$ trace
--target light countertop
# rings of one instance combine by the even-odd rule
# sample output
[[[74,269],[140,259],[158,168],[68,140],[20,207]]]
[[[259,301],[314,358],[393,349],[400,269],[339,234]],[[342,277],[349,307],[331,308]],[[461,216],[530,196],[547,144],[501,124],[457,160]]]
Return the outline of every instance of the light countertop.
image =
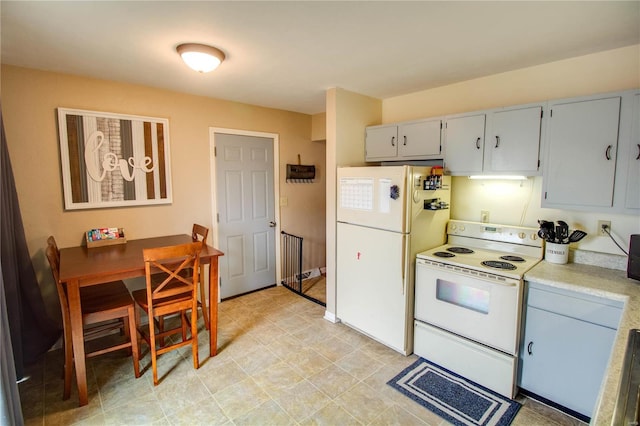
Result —
[[[547,285],[553,287],[565,289],[625,302],[621,319],[610,359],[591,424],[596,425],[611,425],[621,379],[621,373],[629,330],[640,327],[640,281],[627,278],[626,271],[611,269],[576,263],[569,263],[564,265],[549,263],[544,260],[525,274],[525,280]]]

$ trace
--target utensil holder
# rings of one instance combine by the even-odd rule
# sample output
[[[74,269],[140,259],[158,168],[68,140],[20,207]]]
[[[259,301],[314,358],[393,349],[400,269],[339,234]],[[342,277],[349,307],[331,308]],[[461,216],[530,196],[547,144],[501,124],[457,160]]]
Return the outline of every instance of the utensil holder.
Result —
[[[569,244],[560,244],[547,242],[545,245],[545,260],[548,262],[558,264],[566,264],[568,261],[569,248]]]

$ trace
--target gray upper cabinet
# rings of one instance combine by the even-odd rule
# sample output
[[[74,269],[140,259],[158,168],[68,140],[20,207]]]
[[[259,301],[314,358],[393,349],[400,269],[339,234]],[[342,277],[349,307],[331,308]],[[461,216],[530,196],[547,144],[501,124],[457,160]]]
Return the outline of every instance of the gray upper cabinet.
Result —
[[[514,174],[532,176],[540,174],[540,149],[542,125],[543,104],[536,104],[494,109],[447,117],[445,125],[445,170],[452,175],[471,175],[475,174],[510,175]]]
[[[365,140],[366,150],[366,161],[378,161],[390,158],[396,158],[398,150],[397,146],[398,134],[396,125],[386,125],[384,126],[374,126],[366,128],[366,136]]]
[[[603,212],[639,214],[640,208],[640,128],[639,92],[634,90],[548,102],[550,110],[545,148],[542,196],[542,207]]]
[[[487,141],[485,147],[485,170],[489,172],[502,173],[511,173],[524,174],[529,176],[539,174],[539,163],[541,132],[542,106],[537,106],[509,109],[494,111],[490,116]]]
[[[442,158],[441,134],[442,120],[438,118],[402,123],[367,127],[365,142],[366,147],[365,157],[366,161],[426,160]]]
[[[632,127],[630,141],[625,147],[623,154],[627,161],[627,179],[625,205],[625,209],[640,209],[640,94],[635,94],[633,98],[632,122],[631,125]]]
[[[485,125],[486,115],[482,113],[469,115],[457,116],[447,118],[445,128],[446,135],[445,142],[445,168],[448,173],[452,175],[460,175],[481,173],[483,169]]]
[[[543,200],[543,207],[552,206],[590,206],[611,207],[613,202],[613,189],[618,141],[618,126],[620,114],[620,96],[596,99],[551,103],[550,107],[548,151],[545,166]]]

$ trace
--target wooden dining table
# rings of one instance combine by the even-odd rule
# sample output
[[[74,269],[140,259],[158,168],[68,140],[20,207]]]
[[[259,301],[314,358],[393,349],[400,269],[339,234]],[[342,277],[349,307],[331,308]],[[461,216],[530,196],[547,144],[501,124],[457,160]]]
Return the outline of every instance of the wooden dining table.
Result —
[[[174,235],[132,240],[122,244],[88,248],[81,246],[60,249],[60,281],[66,285],[70,312],[74,359],[80,406],[88,404],[88,397],[80,288],[105,283],[116,280],[145,276],[145,265],[142,253],[143,249],[181,244],[192,242],[192,235]],[[209,343],[210,356],[216,356],[217,347],[218,281],[218,259],[224,253],[206,244],[200,254],[201,264],[209,264],[209,291],[208,304],[210,325],[209,330]]]

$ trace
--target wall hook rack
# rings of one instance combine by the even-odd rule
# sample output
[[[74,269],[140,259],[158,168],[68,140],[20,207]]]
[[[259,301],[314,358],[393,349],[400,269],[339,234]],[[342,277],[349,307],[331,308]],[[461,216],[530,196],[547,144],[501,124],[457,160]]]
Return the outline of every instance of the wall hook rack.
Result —
[[[298,154],[298,164],[287,164],[286,175],[286,181],[293,183],[313,183],[315,178],[315,165],[301,165],[301,159],[300,154]]]

